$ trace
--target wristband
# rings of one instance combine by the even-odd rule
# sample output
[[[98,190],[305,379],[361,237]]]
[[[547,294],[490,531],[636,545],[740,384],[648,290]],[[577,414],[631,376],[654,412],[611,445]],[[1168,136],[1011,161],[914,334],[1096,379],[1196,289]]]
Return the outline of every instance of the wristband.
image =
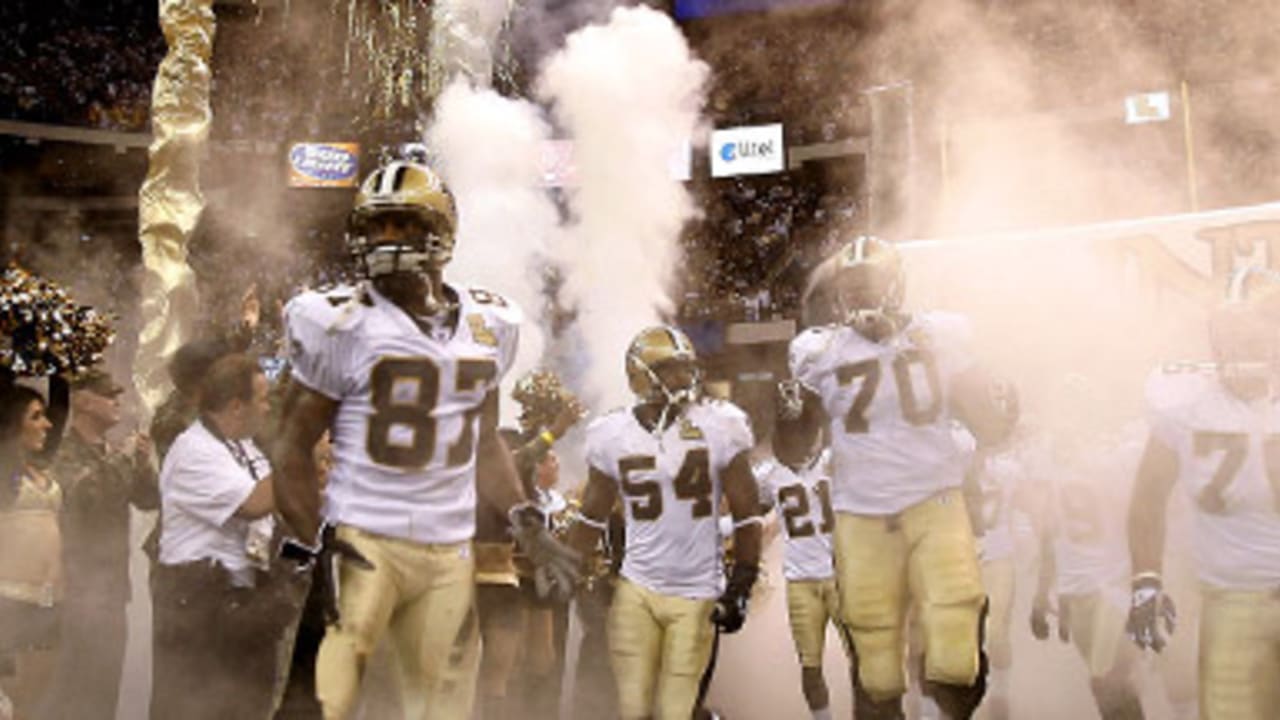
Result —
[[[556,442],[556,435],[549,430],[543,430],[538,436],[549,448]]]
[[[577,516],[578,521],[587,526],[600,531],[607,531],[608,526],[606,521],[598,520],[589,517],[584,514],[579,513]]]

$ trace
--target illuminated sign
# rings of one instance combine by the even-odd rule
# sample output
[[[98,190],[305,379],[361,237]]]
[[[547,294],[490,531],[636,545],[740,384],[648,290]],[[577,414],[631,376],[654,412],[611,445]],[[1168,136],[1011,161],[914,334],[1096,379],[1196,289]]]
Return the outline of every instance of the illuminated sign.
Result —
[[[299,143],[293,145],[289,153],[289,186],[296,188],[343,188],[356,187],[359,181],[358,172],[359,145],[354,143]]]

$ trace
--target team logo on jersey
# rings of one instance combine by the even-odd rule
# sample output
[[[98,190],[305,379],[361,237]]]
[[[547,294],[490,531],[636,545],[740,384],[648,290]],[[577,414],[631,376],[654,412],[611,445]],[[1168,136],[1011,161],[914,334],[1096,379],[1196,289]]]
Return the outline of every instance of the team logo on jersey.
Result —
[[[684,440],[704,440],[704,434],[700,429],[686,418],[681,420],[680,433],[680,438]]]
[[[498,347],[498,340],[494,334],[485,323],[482,314],[468,314],[467,321],[469,326],[474,340],[479,344],[494,347]]]

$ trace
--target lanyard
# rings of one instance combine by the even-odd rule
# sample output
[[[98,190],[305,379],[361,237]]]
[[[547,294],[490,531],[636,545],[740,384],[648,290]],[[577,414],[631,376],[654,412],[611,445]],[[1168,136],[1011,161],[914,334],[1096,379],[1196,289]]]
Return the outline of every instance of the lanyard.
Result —
[[[258,471],[256,465],[250,457],[240,440],[230,440],[224,437],[214,424],[202,418],[201,422],[207,431],[225,446],[237,465],[248,471],[255,483],[259,481]]]

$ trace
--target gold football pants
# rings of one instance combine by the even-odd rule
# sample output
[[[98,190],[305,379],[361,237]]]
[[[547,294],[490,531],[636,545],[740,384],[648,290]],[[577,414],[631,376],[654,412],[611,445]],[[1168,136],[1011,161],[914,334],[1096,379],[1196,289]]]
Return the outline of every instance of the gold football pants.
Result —
[[[617,584],[608,619],[609,645],[618,691],[620,713],[623,720],[637,720],[654,717],[660,720],[686,720],[691,717],[697,698],[700,680],[709,661],[714,635],[711,617],[714,600],[697,600],[660,594],[621,578]]]
[[[802,667],[817,668],[822,666],[827,626],[831,623],[840,624],[839,598],[834,579],[787,581],[786,592],[789,621],[798,658]],[[843,640],[845,634],[839,633]]]
[[[1071,641],[1086,664],[1091,680],[1111,679],[1125,680],[1137,661],[1136,651],[1125,635],[1126,610],[1112,602],[1108,602],[1102,592],[1060,596],[1059,602],[1065,611]]]
[[[859,674],[862,685],[873,700],[884,701],[904,694],[906,687],[903,662],[905,647],[904,626],[908,608],[918,608],[926,680],[951,685],[972,686],[980,670],[979,624],[984,596],[974,537],[960,490],[946,490],[893,516],[862,516],[841,512],[836,515],[835,557],[843,618],[850,631],[859,661]]]
[[[1280,595],[1275,591],[1232,591],[1205,586],[1200,626],[1200,720],[1259,720],[1276,717],[1280,709]]]
[[[375,566],[372,570],[361,569],[345,561],[340,568],[340,621],[328,627],[317,657],[316,688],[326,720],[346,720],[356,703],[364,667],[384,633],[390,633],[394,646],[406,718],[429,720],[467,720],[471,713],[478,655],[478,635],[474,607],[474,567],[470,543],[431,545],[371,534],[352,527],[340,526],[336,536],[350,543]]]
[[[987,619],[987,649],[993,669],[1008,669],[1012,663],[1012,653],[1010,633],[1015,587],[1015,571],[1012,557],[982,563],[982,578],[988,596],[989,608]]]

